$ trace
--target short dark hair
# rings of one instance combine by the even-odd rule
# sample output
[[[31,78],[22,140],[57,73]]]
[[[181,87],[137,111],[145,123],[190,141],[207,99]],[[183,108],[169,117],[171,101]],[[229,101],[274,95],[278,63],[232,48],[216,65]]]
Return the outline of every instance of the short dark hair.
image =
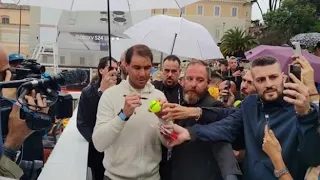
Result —
[[[142,44],[139,44],[135,45],[129,48],[125,53],[125,60],[127,64],[130,64],[132,59],[132,57],[135,53],[136,54],[142,57],[149,58],[151,59],[151,64],[153,61],[153,55],[151,49],[147,46]]]
[[[174,61],[178,62],[179,66],[181,65],[181,60],[175,55],[167,55],[169,56],[165,57],[163,63],[169,60],[170,61]]]
[[[225,59],[220,59],[219,62],[220,65],[223,65],[228,66],[228,61]]]
[[[223,76],[217,71],[216,70],[212,72],[211,75],[211,79],[215,79],[213,78],[217,79],[224,80]]]
[[[188,64],[185,70],[185,73],[189,67],[189,66],[199,64],[197,65],[201,65],[205,67],[207,74],[208,81],[210,81],[211,77],[212,70],[211,72],[210,66],[209,68],[208,65],[205,61],[200,60],[191,60]]]
[[[102,76],[99,71],[100,69],[104,69],[106,67],[110,66],[109,62],[110,60],[109,56],[105,56],[107,57],[102,57],[99,62],[98,67],[98,75],[100,80],[102,77]],[[117,61],[113,58],[111,56],[111,61],[117,63]]]
[[[272,65],[278,63],[279,63],[277,59],[273,57],[267,56],[262,56],[264,57],[260,57],[254,60],[251,65],[252,68],[258,66],[265,66]]]

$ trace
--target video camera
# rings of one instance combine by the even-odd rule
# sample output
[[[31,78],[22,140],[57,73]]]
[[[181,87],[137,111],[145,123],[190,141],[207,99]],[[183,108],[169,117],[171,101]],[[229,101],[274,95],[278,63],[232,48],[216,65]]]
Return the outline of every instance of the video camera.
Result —
[[[33,60],[25,60],[15,68],[8,69],[14,74],[12,80],[8,82],[0,82],[0,91],[4,88],[13,88],[17,89],[17,102],[2,97],[0,100],[0,107],[2,130],[4,138],[8,132],[8,123],[9,115],[11,112],[12,104],[20,105],[20,118],[25,119],[28,127],[33,130],[42,130],[50,127],[55,120],[56,119],[72,118],[73,110],[73,99],[71,95],[60,92],[60,85],[76,84],[86,80],[87,75],[84,71],[80,70],[64,72],[52,77],[44,74],[46,68]],[[30,107],[25,100],[24,97],[29,94],[33,89],[47,99],[47,107],[50,107],[49,114],[45,114],[38,112],[33,112],[28,108]]]
[[[41,78],[41,76],[46,70],[45,66],[43,66],[36,62],[36,60],[30,59],[26,59],[28,60],[23,60],[21,64],[16,67],[13,67],[9,68],[9,69],[13,75],[12,80],[19,80],[27,78]]]

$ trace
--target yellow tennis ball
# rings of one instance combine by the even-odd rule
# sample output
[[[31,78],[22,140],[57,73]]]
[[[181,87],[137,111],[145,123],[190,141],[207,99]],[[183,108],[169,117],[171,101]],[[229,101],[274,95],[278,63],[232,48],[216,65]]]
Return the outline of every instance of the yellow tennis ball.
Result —
[[[154,100],[150,102],[149,106],[149,110],[154,113],[157,113],[161,111],[161,106],[159,101]]]
[[[233,105],[234,107],[238,107],[241,103],[240,99],[239,101],[238,99],[237,101],[235,101]]]

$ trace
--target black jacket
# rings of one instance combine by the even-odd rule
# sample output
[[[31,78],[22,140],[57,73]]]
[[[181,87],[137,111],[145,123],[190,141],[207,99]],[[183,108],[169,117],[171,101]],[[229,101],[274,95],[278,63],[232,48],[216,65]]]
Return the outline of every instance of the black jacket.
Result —
[[[182,87],[179,83],[176,85],[172,87],[166,87],[162,81],[153,81],[152,83],[155,87],[157,89],[163,92],[165,95],[168,101],[168,102],[172,103],[181,104],[183,101],[183,91]]]
[[[166,87],[162,81],[153,81],[152,83],[155,87],[157,89],[163,92],[165,95],[168,101],[168,102],[172,103],[181,104],[183,101],[183,90],[181,85],[179,84],[176,85],[172,87]],[[168,160],[168,151],[166,147],[164,146],[162,146],[162,161],[160,162],[160,166],[159,171],[161,178],[161,180],[171,180],[172,178],[172,164],[171,160]]]
[[[180,145],[174,147],[172,154],[173,179],[178,180],[182,179],[185,180],[217,180],[224,179],[228,175],[237,175],[242,174],[238,166],[237,161],[234,156],[232,149],[232,146],[228,143],[224,142],[212,143],[199,140],[194,142],[187,142]],[[220,102],[215,100],[207,93],[204,97],[203,96],[195,106],[196,107],[223,107],[223,104]],[[190,127],[196,124],[208,124],[214,121],[199,119],[201,120],[196,121],[193,119],[186,119],[184,120],[176,121],[176,123],[183,127]]]
[[[101,153],[96,150],[93,145],[92,140],[92,135],[96,120],[97,109],[100,97],[100,93],[98,92],[99,84],[100,83],[92,83],[83,89],[80,98],[78,107],[77,120],[77,127],[82,136],[89,142],[89,145],[88,164],[90,168],[98,163],[102,165],[102,161],[105,153]]]

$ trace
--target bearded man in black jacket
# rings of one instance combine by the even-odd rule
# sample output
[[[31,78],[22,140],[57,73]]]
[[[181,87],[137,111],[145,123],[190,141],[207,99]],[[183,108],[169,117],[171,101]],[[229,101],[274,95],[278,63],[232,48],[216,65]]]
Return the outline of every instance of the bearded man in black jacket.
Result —
[[[237,179],[236,175],[241,175],[241,172],[238,166],[237,162],[233,153],[231,144],[222,142],[212,143],[210,142],[196,141],[194,142],[184,143],[178,146],[175,146],[172,151],[172,179],[175,180],[220,180],[224,179],[227,180],[235,180]],[[190,62],[187,67],[185,73],[183,89],[183,106],[196,107],[200,107],[204,106],[209,107],[224,107],[223,103],[213,98],[208,92],[208,85],[210,81],[211,72],[204,62],[199,60],[195,60]],[[212,123],[208,120],[205,121],[192,118],[175,121],[175,123],[183,127],[190,127],[196,124],[207,124]]]
[[[117,62],[112,58],[111,68],[109,68],[109,57],[103,57],[100,61],[98,65],[98,78],[82,90],[80,98],[78,107],[77,122],[77,127],[82,136],[89,142],[88,162],[88,166],[91,168],[92,174],[94,180],[103,180],[105,171],[104,167],[102,163],[104,157],[104,153],[101,153],[96,150],[92,142],[92,135],[93,131],[96,121],[96,116],[98,103],[103,92],[107,89],[117,84],[117,73],[116,69],[118,68]]]

